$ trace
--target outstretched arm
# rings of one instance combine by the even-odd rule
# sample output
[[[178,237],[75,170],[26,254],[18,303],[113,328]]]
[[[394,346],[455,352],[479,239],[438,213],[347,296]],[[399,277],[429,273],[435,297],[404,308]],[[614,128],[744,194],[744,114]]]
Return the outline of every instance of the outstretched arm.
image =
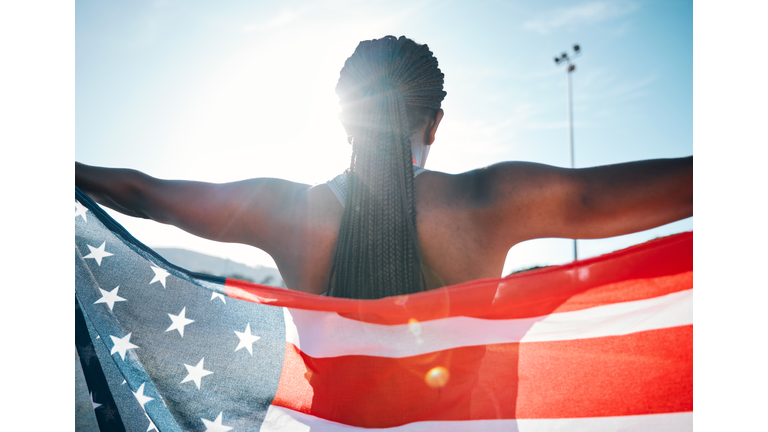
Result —
[[[278,179],[261,178],[222,184],[189,181],[161,180],[135,170],[103,168],[76,163],[76,185],[97,202],[112,209],[131,216],[151,219],[159,222],[176,226],[195,235],[216,241],[244,243],[263,248],[267,247],[274,242],[287,215],[309,186]]]
[[[485,198],[496,215],[496,223],[502,226],[501,234],[513,244],[530,239],[551,237],[589,239],[618,236],[648,229],[692,216],[693,212],[693,157],[650,160],[581,169],[566,169],[531,163],[505,163],[492,166],[478,172],[474,194]]]

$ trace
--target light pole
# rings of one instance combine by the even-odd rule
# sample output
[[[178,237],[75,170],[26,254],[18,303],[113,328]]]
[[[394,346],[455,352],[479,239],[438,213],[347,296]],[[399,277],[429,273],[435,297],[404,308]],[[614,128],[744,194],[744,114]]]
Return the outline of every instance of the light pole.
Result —
[[[560,57],[555,57],[554,60],[556,65],[567,64],[567,81],[568,103],[569,130],[570,142],[570,150],[571,168],[575,168],[574,159],[573,128],[572,103],[571,78],[571,74],[575,69],[575,64],[571,64],[571,59],[564,51]],[[581,47],[576,43],[573,47],[574,53],[574,57],[581,53]],[[577,252],[577,242],[574,238],[574,260],[577,260],[578,255]]]

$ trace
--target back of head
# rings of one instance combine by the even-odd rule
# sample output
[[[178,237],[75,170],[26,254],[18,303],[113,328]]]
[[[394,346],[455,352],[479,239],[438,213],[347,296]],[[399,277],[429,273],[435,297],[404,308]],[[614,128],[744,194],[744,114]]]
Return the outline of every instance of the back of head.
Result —
[[[443,90],[443,76],[434,57],[426,45],[420,45],[407,38],[387,36],[381,39],[361,42],[342,70],[336,89],[341,101],[342,117],[353,144],[352,160],[348,174],[348,193],[333,265],[328,295],[351,298],[374,298],[418,292],[425,289],[417,238],[411,144],[410,135],[427,120],[435,117],[446,94]]]

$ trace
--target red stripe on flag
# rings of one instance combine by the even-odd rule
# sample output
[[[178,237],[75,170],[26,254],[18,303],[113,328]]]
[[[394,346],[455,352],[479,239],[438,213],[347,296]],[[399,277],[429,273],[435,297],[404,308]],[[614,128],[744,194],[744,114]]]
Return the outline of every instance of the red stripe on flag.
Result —
[[[226,294],[234,298],[292,308],[336,312],[348,318],[385,325],[404,324],[413,318],[424,321],[453,316],[465,316],[489,319],[525,318],[546,315],[555,311],[582,309],[579,303],[594,305],[604,302],[635,300],[692,288],[692,262],[693,234],[689,232],[655,240],[605,255],[565,265],[516,274],[508,277],[479,280],[408,296],[392,297],[375,300],[357,300],[324,297],[230,279],[226,281]]]
[[[653,298],[693,288],[693,270],[679,274],[654,278],[623,281],[600,286],[579,294],[574,295],[566,300],[553,310],[552,313],[565,312],[585,309],[598,306]]]
[[[287,348],[284,372],[274,404],[329,420],[361,427],[389,427],[417,421],[546,418],[603,417],[692,411],[692,325],[635,333],[630,335],[566,341],[503,344],[453,349],[405,358],[387,358],[364,356],[349,356],[316,359]],[[431,388],[425,380],[426,373],[439,365],[450,373],[445,387]],[[311,406],[308,410],[307,385],[312,387]],[[300,355],[307,369],[302,368],[296,355]],[[293,373],[303,379],[287,376]]]
[[[517,405],[517,418],[567,418],[633,415],[693,411],[693,325],[635,333],[626,336],[540,343],[520,343],[520,376]],[[494,373],[491,369],[488,375],[492,380]]]
[[[299,350],[291,342],[286,342],[286,348],[281,375],[279,382],[277,391],[274,399],[272,405],[287,407],[299,412],[311,413],[312,402],[314,391],[310,384],[310,380],[312,375],[307,368],[301,355]]]

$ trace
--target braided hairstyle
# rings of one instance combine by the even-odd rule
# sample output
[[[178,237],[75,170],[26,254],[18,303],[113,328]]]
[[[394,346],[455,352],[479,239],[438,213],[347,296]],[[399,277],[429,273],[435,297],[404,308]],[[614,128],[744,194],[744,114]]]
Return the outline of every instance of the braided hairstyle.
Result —
[[[348,192],[330,279],[328,295],[337,297],[371,299],[417,292],[426,290],[417,238],[412,156],[410,135],[430,119],[434,119],[446,94],[443,90],[443,74],[427,45],[420,45],[405,37],[388,36],[381,39],[360,42],[352,56],[345,62],[336,89],[342,109],[342,115],[353,146],[351,164],[347,174]]]

